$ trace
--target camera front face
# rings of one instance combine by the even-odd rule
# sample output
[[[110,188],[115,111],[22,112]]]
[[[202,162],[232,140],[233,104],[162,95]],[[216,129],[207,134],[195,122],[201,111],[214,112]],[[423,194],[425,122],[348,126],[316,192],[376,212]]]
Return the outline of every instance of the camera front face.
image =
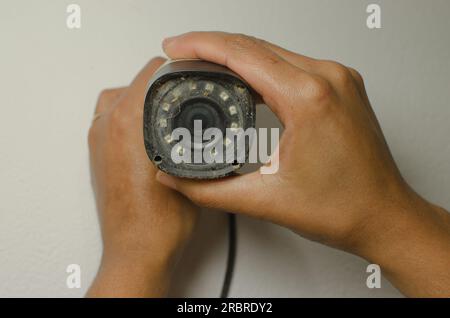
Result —
[[[149,84],[144,107],[144,136],[146,151],[151,161],[161,170],[169,174],[181,177],[204,179],[220,178],[231,174],[247,162],[249,149],[251,142],[251,136],[241,134],[249,128],[253,128],[255,124],[255,111],[254,98],[251,90],[241,78],[227,68],[216,64],[198,60],[177,60],[164,65],[155,74]]]

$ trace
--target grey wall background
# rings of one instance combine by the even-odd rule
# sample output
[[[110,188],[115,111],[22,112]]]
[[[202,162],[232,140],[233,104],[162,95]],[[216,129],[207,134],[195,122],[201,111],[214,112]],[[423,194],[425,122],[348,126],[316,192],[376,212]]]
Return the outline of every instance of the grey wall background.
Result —
[[[359,70],[364,75],[369,95],[401,171],[416,190],[430,200],[450,209],[450,85],[450,44],[448,38],[450,27],[450,1],[349,1],[279,1],[244,0],[234,1],[169,0],[155,1],[61,1],[2,1],[0,5],[0,84],[1,90],[0,145],[0,296],[82,297],[94,276],[100,259],[101,244],[95,207],[89,180],[87,134],[98,93],[102,88],[126,85],[151,56],[162,54],[160,43],[164,37],[192,30],[222,30],[252,34],[310,56],[337,60]],[[239,237],[238,255],[231,296],[354,296],[358,297],[401,296],[386,280],[380,290],[370,290],[365,286],[367,262],[353,256],[307,241],[280,227],[242,217],[238,217]],[[217,296],[222,282],[226,253],[226,220],[222,213],[204,212],[197,232],[180,265],[172,292],[176,296]],[[368,30],[365,24],[367,3],[380,3],[382,10],[382,30]],[[82,9],[82,27],[79,31],[66,29],[66,8],[69,3],[78,3]],[[82,266],[82,289],[66,288],[66,266],[72,262]],[[277,121],[267,110],[261,109],[258,119],[275,125]]]

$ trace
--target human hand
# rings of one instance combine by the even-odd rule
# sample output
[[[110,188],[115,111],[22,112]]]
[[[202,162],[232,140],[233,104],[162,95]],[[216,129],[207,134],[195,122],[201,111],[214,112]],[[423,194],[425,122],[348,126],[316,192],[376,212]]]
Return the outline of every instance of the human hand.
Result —
[[[89,141],[92,181],[100,218],[103,242],[103,254],[101,266],[96,279],[88,292],[88,296],[106,297],[111,296],[162,296],[166,293],[170,278],[170,272],[180,250],[191,235],[197,214],[197,208],[188,200],[177,192],[162,185],[155,180],[156,170],[146,155],[144,144],[142,115],[146,86],[154,71],[165,61],[161,58],[155,58],[139,73],[129,87],[105,90],[100,95],[97,106],[96,115],[89,132]]]
[[[362,78],[356,71],[335,62],[314,59],[290,52],[272,44],[248,36],[214,32],[193,32],[164,40],[163,47],[169,58],[197,58],[225,65],[245,79],[261,96],[285,127],[279,146],[279,171],[271,175],[254,173],[211,181],[201,181],[176,178],[159,171],[156,180],[184,194],[199,205],[241,213],[260,218],[285,226],[306,237],[359,255],[383,265],[388,275],[397,276],[396,283],[406,293],[418,295],[417,286],[430,284],[429,276],[416,273],[431,273],[437,269],[441,276],[435,279],[432,290],[420,290],[427,295],[448,290],[442,282],[450,280],[445,269],[449,265],[448,244],[450,223],[447,214],[419,197],[402,178],[391,155],[367,96]],[[428,271],[418,268],[414,258],[434,259],[435,264]],[[407,236],[412,230],[422,241]],[[418,250],[414,256],[401,254]],[[416,278],[413,282],[406,280],[412,276]],[[403,237],[408,237],[406,246]],[[404,266],[409,268],[405,274]]]
[[[379,211],[377,207],[388,199],[406,194],[406,187],[392,159],[366,95],[362,78],[357,72],[335,62],[317,60],[289,52],[266,42],[242,35],[235,35],[223,33],[189,33],[164,43],[164,48],[169,58],[199,58],[226,65],[244,78],[262,97],[265,102],[280,119],[285,129],[279,145],[279,171],[275,174],[267,175],[257,172],[216,181],[197,181],[173,178],[158,171],[158,180],[179,191],[201,205],[243,213],[263,218],[288,227],[309,238],[333,245],[344,246],[350,243],[349,239],[372,219],[372,210]]]

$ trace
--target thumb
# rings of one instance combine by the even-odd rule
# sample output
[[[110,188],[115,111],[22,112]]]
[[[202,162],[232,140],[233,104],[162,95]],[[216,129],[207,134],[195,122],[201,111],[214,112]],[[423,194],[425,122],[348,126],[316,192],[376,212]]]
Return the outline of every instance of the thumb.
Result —
[[[261,216],[261,210],[257,207],[262,205],[264,197],[262,189],[264,185],[262,181],[263,176],[258,171],[243,175],[237,175],[215,180],[197,180],[174,177],[161,171],[157,171],[156,178],[158,182],[181,193],[199,206],[224,210],[231,212],[242,213],[257,217]]]

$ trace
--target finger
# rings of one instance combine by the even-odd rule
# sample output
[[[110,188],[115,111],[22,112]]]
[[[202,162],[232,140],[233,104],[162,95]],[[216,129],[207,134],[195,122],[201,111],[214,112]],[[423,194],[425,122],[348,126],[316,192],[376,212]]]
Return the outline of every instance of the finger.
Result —
[[[345,73],[344,66],[338,63],[330,61],[323,61],[316,59],[290,51],[267,41],[260,39],[257,40],[261,42],[260,43],[280,56],[287,61],[300,68],[308,72],[316,74],[324,77],[328,79],[336,77],[334,73]],[[361,76],[356,70],[347,67],[350,76],[351,75],[361,94],[364,98],[365,93],[365,89],[363,81]],[[341,78],[338,75],[337,78]]]
[[[366,103],[370,104],[367,93],[362,75],[357,71],[354,69],[350,67],[348,67],[350,73],[354,79],[356,83],[361,94],[361,95]]]
[[[130,85],[130,95],[135,95],[132,93],[137,93],[141,98],[145,95],[148,82],[157,69],[167,60],[162,57],[155,57],[149,61],[139,73],[135,77]]]
[[[275,53],[290,63],[308,72],[313,73],[317,73],[317,63],[319,60],[303,55],[290,51],[272,43],[262,39],[257,39],[262,45]]]
[[[289,105],[297,104],[297,98],[301,96],[302,86],[305,86],[310,78],[308,74],[302,71],[259,43],[256,39],[243,35],[225,33],[221,32],[191,32],[172,38],[166,39],[163,44],[163,48],[168,56],[175,59],[180,58],[198,58],[224,65],[237,73],[257,91],[272,110],[284,124],[289,118]]]
[[[374,112],[370,105],[370,103],[365,86],[363,78],[358,71],[350,67],[348,67],[333,61],[320,60],[309,57],[287,50],[267,41],[259,39],[260,43],[280,56],[287,61],[300,68],[301,68],[310,73],[316,74],[325,78],[339,85],[339,82],[345,81],[345,77],[350,77],[357,89],[359,94],[364,101],[365,105],[369,109],[377,127],[381,130],[380,126],[377,120]]]
[[[131,83],[128,89],[122,97],[124,102],[122,103],[117,103],[115,109],[119,117],[127,117],[127,115],[137,115],[132,118],[136,119],[140,117],[143,111],[143,105],[147,86],[150,79],[155,72],[155,71],[167,60],[161,57],[155,57],[148,62],[141,70],[136,76]]]
[[[127,87],[118,87],[120,88],[107,89],[103,90],[100,94],[98,98],[97,104],[95,110],[95,114],[99,114],[104,112],[116,104],[116,103],[124,93],[126,91]]]
[[[162,171],[158,171],[156,178],[159,182],[183,194],[192,201],[200,206],[225,210],[231,212],[243,213],[255,217],[265,218],[265,212],[261,209],[253,208],[259,206],[269,206],[264,204],[264,199],[270,197],[267,192],[266,187],[262,179],[266,177],[258,172],[255,172],[243,175],[238,175],[216,180],[198,180],[179,178],[166,174]]]

